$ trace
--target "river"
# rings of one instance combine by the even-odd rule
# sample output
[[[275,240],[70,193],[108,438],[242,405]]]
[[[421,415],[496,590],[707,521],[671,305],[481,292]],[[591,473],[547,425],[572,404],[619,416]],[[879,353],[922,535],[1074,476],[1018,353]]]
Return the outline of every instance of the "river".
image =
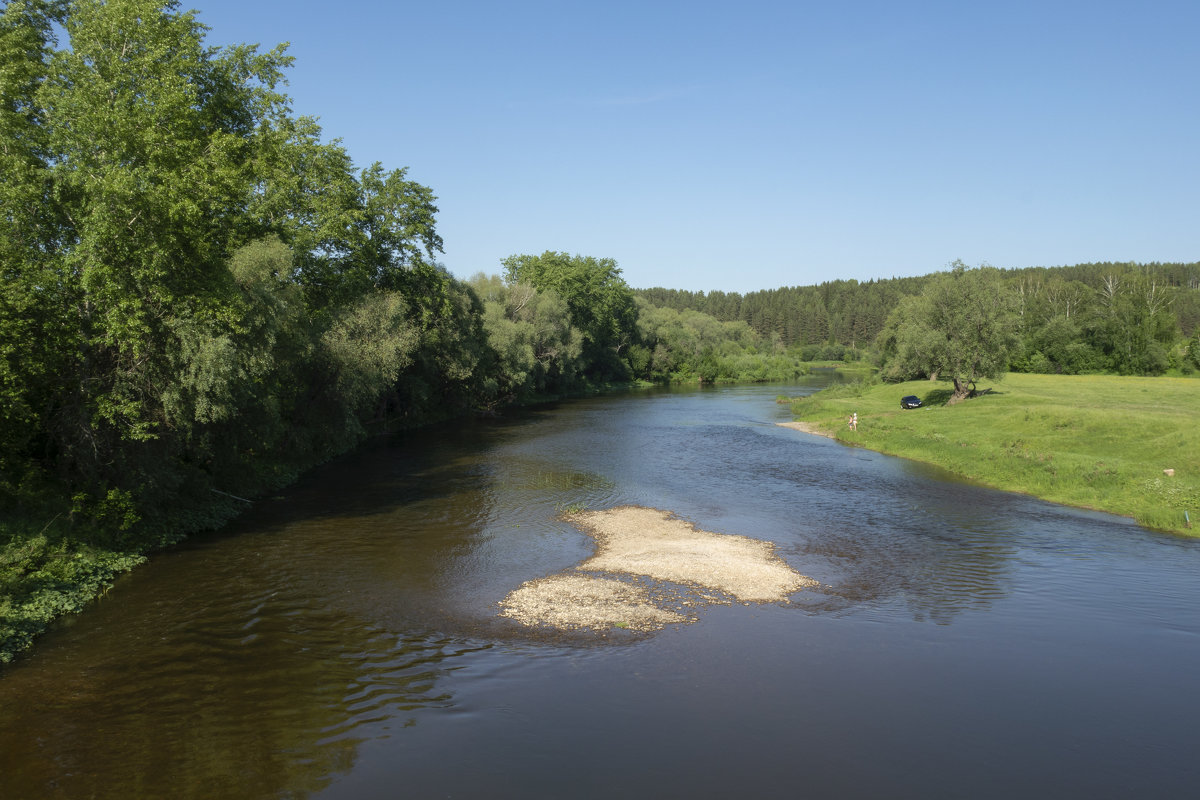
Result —
[[[43,638],[32,653],[0,671],[0,798],[91,798],[700,797],[1184,797],[1200,782],[1200,542],[1145,530],[1126,520],[972,486],[938,470],[779,427],[790,415],[775,395],[812,392],[827,376],[796,385],[655,391],[575,401],[382,439],[311,473],[278,496],[261,500],[225,531],[196,538],[121,579],[103,600]],[[525,581],[568,570],[592,554],[591,540],[558,517],[566,507],[606,508],[629,504],[668,510],[706,530],[770,540],[787,564],[820,583],[781,604],[718,604],[701,610],[696,621],[655,632],[556,633],[529,629],[497,615],[499,601]]]

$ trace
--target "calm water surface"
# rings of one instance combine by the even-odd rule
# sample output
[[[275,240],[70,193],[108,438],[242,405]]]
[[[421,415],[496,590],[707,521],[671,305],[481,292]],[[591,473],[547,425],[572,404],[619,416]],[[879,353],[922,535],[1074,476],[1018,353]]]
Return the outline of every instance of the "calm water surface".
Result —
[[[954,481],[936,470],[774,426],[789,415],[774,396],[809,391],[826,378],[803,386],[740,387],[600,398],[381,441],[321,469],[275,499],[262,500],[227,532],[195,540],[121,580],[104,601],[44,639],[33,654],[0,673],[0,798],[793,797],[1190,797],[1200,781],[1200,543],[1147,531],[1119,518],[1071,510]],[[641,637],[617,629],[604,636],[536,634],[496,615],[498,601],[523,582],[571,567],[591,554],[589,540],[556,516],[571,503],[596,508],[635,503],[670,510],[708,530],[769,539],[792,566],[822,583],[784,605],[712,607],[697,622]]]

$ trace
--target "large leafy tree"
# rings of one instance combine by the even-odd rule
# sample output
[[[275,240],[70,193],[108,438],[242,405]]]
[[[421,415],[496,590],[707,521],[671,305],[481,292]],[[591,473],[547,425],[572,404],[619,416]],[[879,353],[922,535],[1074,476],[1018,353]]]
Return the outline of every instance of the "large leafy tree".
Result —
[[[279,86],[291,61],[282,48],[207,47],[204,26],[174,0],[9,0],[0,13],[0,326],[0,479],[12,489],[32,471],[55,475],[93,514],[132,519],[136,508],[177,498],[181,487],[223,486],[239,465],[265,452],[287,451],[300,462],[351,441],[408,369],[447,368],[457,377],[426,380],[435,403],[465,387],[477,361],[469,351],[481,336],[470,295],[432,261],[442,245],[434,226],[433,194],[398,171],[375,165],[358,173],[339,143],[323,143],[315,120],[293,117]],[[314,439],[304,428],[339,430]]]
[[[567,305],[553,290],[539,291],[529,284],[506,285],[499,276],[486,276],[480,272],[471,279],[471,286],[483,302],[485,327],[489,344],[496,354],[496,369],[493,378],[495,399],[500,402],[526,399],[532,396],[570,391],[581,368],[582,336],[573,325]]]
[[[7,482],[18,480],[28,464],[24,459],[48,420],[46,397],[64,368],[63,357],[73,349],[71,326],[65,307],[69,303],[70,291],[55,274],[55,257],[60,247],[61,216],[52,200],[48,172],[51,159],[43,113],[38,97],[53,49],[53,24],[63,18],[62,3],[10,0],[0,12],[0,249],[0,490]]]
[[[238,241],[238,226],[253,192],[251,165],[261,119],[286,105],[274,88],[289,60],[280,49],[261,54],[245,46],[216,51],[203,45],[204,27],[174,2],[74,0],[59,18],[69,46],[43,58],[45,73],[32,98],[38,142],[42,149],[41,190],[49,210],[38,233],[53,246],[19,260],[15,268],[26,274],[35,266],[46,327],[55,332],[57,380],[41,400],[50,415],[45,426],[49,456],[69,483],[114,502],[163,483],[163,463],[194,435],[196,425],[231,416],[229,382],[243,376],[236,340],[242,312],[238,288],[226,263]],[[125,442],[156,442],[152,447],[130,448]]]
[[[593,376],[600,378],[625,378],[628,374],[628,367],[621,358],[624,350],[635,342],[637,312],[633,293],[621,276],[621,271],[613,259],[577,256],[561,252],[546,251],[541,256],[515,255],[504,259],[505,279],[510,284],[528,284],[540,291],[553,291],[566,302],[571,316],[571,323],[582,332],[584,357]]]
[[[1135,374],[1148,375],[1161,374],[1168,367],[1168,348],[1178,337],[1177,320],[1171,309],[1176,292],[1159,279],[1136,273],[1119,274],[1112,272],[1105,275],[1097,292],[1097,299],[1085,324],[1090,330],[1090,338],[1107,357],[1112,369],[1120,374],[1131,375]]]
[[[981,378],[1001,378],[1008,368],[1010,356],[1017,343],[1016,324],[1011,293],[1004,291],[999,270],[992,268],[967,269],[961,261],[952,263],[950,272],[939,275],[921,295],[904,298],[890,316],[878,341],[884,360],[884,376],[902,381],[918,376],[947,379],[955,386],[950,402],[955,403],[970,396]]]

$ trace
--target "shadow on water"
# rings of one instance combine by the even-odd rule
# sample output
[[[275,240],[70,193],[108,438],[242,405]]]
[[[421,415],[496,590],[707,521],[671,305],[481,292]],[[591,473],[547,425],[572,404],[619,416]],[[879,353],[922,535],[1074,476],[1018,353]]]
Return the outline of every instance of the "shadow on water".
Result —
[[[489,476],[457,463],[483,433],[494,438],[537,419],[533,414],[521,420],[463,430],[451,427],[369,443],[362,451],[326,464],[274,499],[260,501],[226,531],[198,537],[121,580],[109,597],[83,618],[70,618],[0,679],[0,752],[4,753],[3,797],[301,797],[327,786],[332,775],[352,768],[363,727],[386,720],[371,736],[416,723],[413,709],[453,706],[452,698],[436,689],[439,678],[458,656],[487,646],[425,627],[400,630],[372,618],[372,598],[380,587],[362,579],[363,562],[381,549],[378,540],[411,534],[400,525],[363,529],[372,518],[397,514],[413,503],[437,503],[462,492],[477,494]],[[439,451],[421,447],[427,437],[437,438]]]
[[[552,414],[551,406],[520,411],[501,417],[447,423],[411,431],[375,437],[351,453],[338,457],[315,469],[272,498],[260,500],[229,527],[208,537],[233,537],[260,527],[282,528],[297,520],[355,517],[394,512],[396,506],[411,502],[435,500],[483,486],[495,473],[477,455],[513,437]]]
[[[488,524],[498,484],[518,503],[611,490],[611,482],[582,470],[549,469],[514,457],[499,465],[485,454],[540,424],[551,410],[539,409],[499,419],[442,426],[371,441],[356,452],[318,468],[274,499],[263,499],[224,531],[198,536],[120,581],[107,600],[83,617],[69,618],[27,658],[0,677],[0,743],[4,797],[300,797],[323,790],[337,773],[352,771],[362,741],[388,737],[419,723],[415,711],[455,708],[455,699],[439,685],[465,655],[480,653],[507,639],[578,648],[635,641],[630,635],[610,639],[529,632],[495,616],[492,605],[509,587],[500,555],[488,552]],[[562,528],[548,522],[525,529],[542,534]],[[569,549],[562,562],[579,557]]]
[[[0,728],[5,764],[4,797],[129,798],[302,797],[327,787],[335,774],[352,769],[363,738],[360,727],[386,720],[374,737],[415,723],[414,710],[452,706],[453,699],[435,689],[440,677],[470,646],[451,640],[374,634],[332,614],[323,620],[319,610],[305,607],[302,626],[274,617],[249,627],[209,622],[158,633],[155,644],[136,643],[136,665],[116,656],[98,658],[94,648],[86,651],[87,663],[50,673],[51,685],[28,675],[37,668],[37,659],[5,679],[5,698],[37,697],[37,705],[6,706]],[[324,622],[338,634],[314,635],[313,627]]]

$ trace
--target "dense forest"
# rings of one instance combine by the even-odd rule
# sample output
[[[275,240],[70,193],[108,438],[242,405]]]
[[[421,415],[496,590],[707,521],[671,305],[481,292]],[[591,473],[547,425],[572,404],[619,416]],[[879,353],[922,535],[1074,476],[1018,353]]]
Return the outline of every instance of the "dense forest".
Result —
[[[1019,342],[1009,367],[1015,371],[1073,374],[1089,372],[1153,375],[1172,369],[1187,371],[1200,367],[1196,338],[1200,325],[1200,263],[1172,264],[1105,263],[996,270],[994,280],[1012,311]],[[663,288],[639,289],[638,295],[657,307],[703,312],[723,321],[744,321],[760,335],[786,347],[800,347],[806,359],[837,353],[837,347],[874,350],[889,317],[903,298],[925,293],[936,275],[925,276],[867,281],[837,280],[815,286],[789,287],[741,294],[716,291],[706,293]]]
[[[6,660],[57,615],[77,608],[150,550],[223,523],[258,495],[379,432],[637,381],[709,383],[792,379],[812,360],[869,360],[886,369],[921,369],[928,361],[895,357],[886,332],[896,310],[927,291],[937,276],[778,289],[747,294],[630,288],[612,259],[550,251],[497,258],[501,273],[457,279],[441,265],[435,194],[399,168],[356,167],[340,143],[326,141],[315,119],[294,114],[281,87],[291,60],[283,48],[207,47],[195,15],[163,0],[9,0],[0,14],[0,431],[0,658]],[[996,319],[1018,342],[1005,361],[1016,370],[1154,374],[1200,367],[1200,265],[1196,264],[1093,264],[985,273],[1004,313]]]

